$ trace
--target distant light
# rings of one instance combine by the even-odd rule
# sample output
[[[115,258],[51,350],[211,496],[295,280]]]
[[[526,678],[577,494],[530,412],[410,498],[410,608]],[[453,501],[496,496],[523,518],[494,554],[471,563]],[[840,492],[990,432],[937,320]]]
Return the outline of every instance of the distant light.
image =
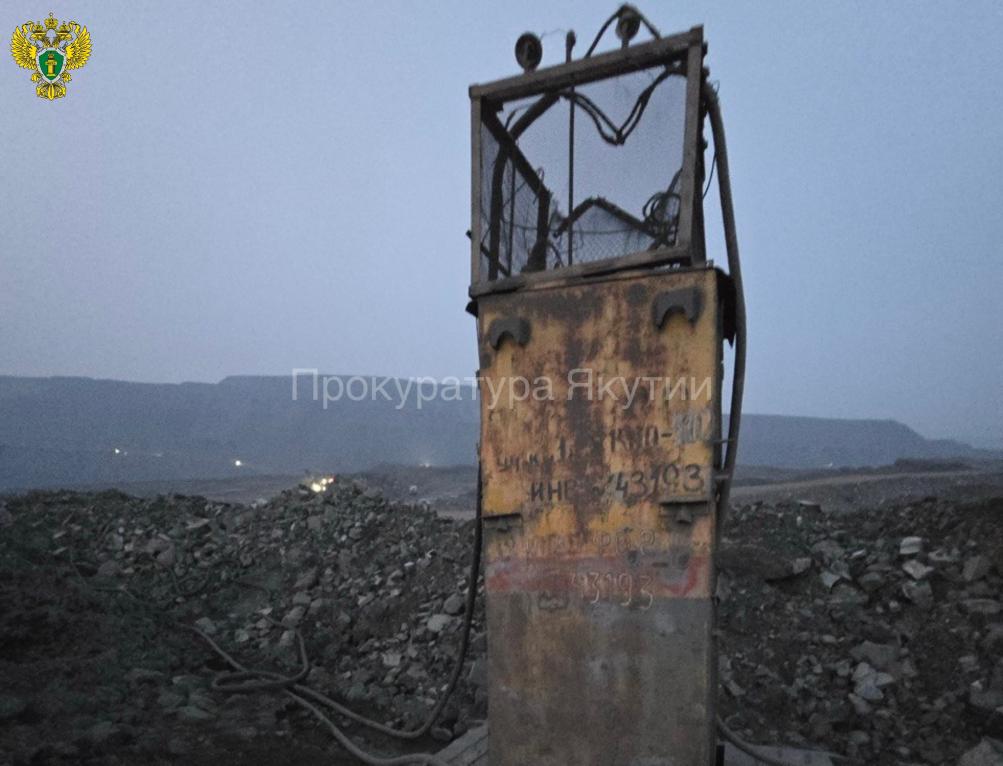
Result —
[[[113,451],[116,455],[122,454],[122,452],[119,448],[115,447]]]
[[[327,477],[323,477],[312,482],[308,487],[315,493],[321,493],[331,484],[335,481],[335,476],[329,476]]]
[[[243,463],[240,459],[234,459],[233,463],[235,467],[240,467],[244,464]]]
[[[431,467],[431,463],[427,461],[421,463],[421,467],[426,468],[426,469]]]

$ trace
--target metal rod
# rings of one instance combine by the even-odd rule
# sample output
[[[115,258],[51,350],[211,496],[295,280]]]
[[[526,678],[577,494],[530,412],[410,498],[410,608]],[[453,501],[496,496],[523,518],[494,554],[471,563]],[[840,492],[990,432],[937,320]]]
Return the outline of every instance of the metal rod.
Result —
[[[570,217],[574,209],[574,165],[575,113],[575,101],[574,96],[575,88],[572,84],[571,91],[571,97],[569,101],[569,128],[568,183],[569,187],[568,196],[568,242],[567,265],[573,265],[573,222]],[[566,63],[570,63],[572,59],[572,51],[576,41],[574,30],[569,30],[566,36]]]
[[[625,74],[675,59],[685,54],[691,44],[702,44],[702,27],[695,27],[687,32],[616,50],[541,69],[490,83],[470,86],[469,93],[472,98],[484,98],[499,102],[531,97],[585,82],[592,82],[612,76]]]
[[[513,273],[513,257],[514,243],[515,221],[516,170],[514,162],[512,162],[510,173],[511,180],[510,187],[509,214],[509,221],[507,265],[509,274]]]

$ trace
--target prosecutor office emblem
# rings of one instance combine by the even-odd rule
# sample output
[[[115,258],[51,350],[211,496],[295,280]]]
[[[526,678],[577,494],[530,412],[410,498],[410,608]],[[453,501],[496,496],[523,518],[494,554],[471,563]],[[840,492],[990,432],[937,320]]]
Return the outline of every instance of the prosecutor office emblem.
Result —
[[[71,71],[86,65],[91,53],[91,42],[88,30],[73,20],[60,23],[51,13],[43,22],[27,22],[15,29],[11,42],[11,51],[15,63],[22,68],[33,70],[31,78],[36,84],[36,96],[52,100],[66,96],[66,83],[71,80]]]

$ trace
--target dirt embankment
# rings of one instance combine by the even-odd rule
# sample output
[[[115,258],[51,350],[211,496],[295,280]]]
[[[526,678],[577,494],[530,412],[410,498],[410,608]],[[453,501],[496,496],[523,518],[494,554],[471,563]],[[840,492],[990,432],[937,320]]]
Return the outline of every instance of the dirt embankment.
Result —
[[[71,763],[353,763],[310,715],[274,691],[226,695],[212,688],[212,678],[227,667],[203,640],[178,625],[197,625],[248,666],[295,674],[297,631],[303,636],[312,668],[303,683],[368,714],[406,728],[424,719],[449,675],[460,632],[472,524],[439,517],[434,508],[393,504],[360,483],[342,480],[319,492],[291,489],[266,503],[249,506],[174,496],[140,499],[117,493],[33,493],[5,500],[0,518],[0,764]],[[1003,494],[966,501],[948,493],[835,511],[791,502],[751,502],[735,509],[727,523],[720,555],[719,611],[721,711],[728,724],[752,741],[812,745],[875,764],[953,764],[985,736],[1003,737]],[[430,736],[413,747],[433,751],[485,714],[483,605],[475,612],[474,639],[458,691]],[[386,752],[400,752],[399,745],[350,726],[354,737]]]

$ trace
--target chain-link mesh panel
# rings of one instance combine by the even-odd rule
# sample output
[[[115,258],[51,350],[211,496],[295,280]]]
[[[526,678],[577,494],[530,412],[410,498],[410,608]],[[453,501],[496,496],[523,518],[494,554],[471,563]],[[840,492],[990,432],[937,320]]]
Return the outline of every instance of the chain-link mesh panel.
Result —
[[[483,114],[481,132],[480,246],[482,279],[490,281],[529,272],[556,269],[570,264],[606,260],[676,244],[681,198],[680,184],[686,104],[686,80],[675,65],[659,66],[505,104],[499,111]]]

